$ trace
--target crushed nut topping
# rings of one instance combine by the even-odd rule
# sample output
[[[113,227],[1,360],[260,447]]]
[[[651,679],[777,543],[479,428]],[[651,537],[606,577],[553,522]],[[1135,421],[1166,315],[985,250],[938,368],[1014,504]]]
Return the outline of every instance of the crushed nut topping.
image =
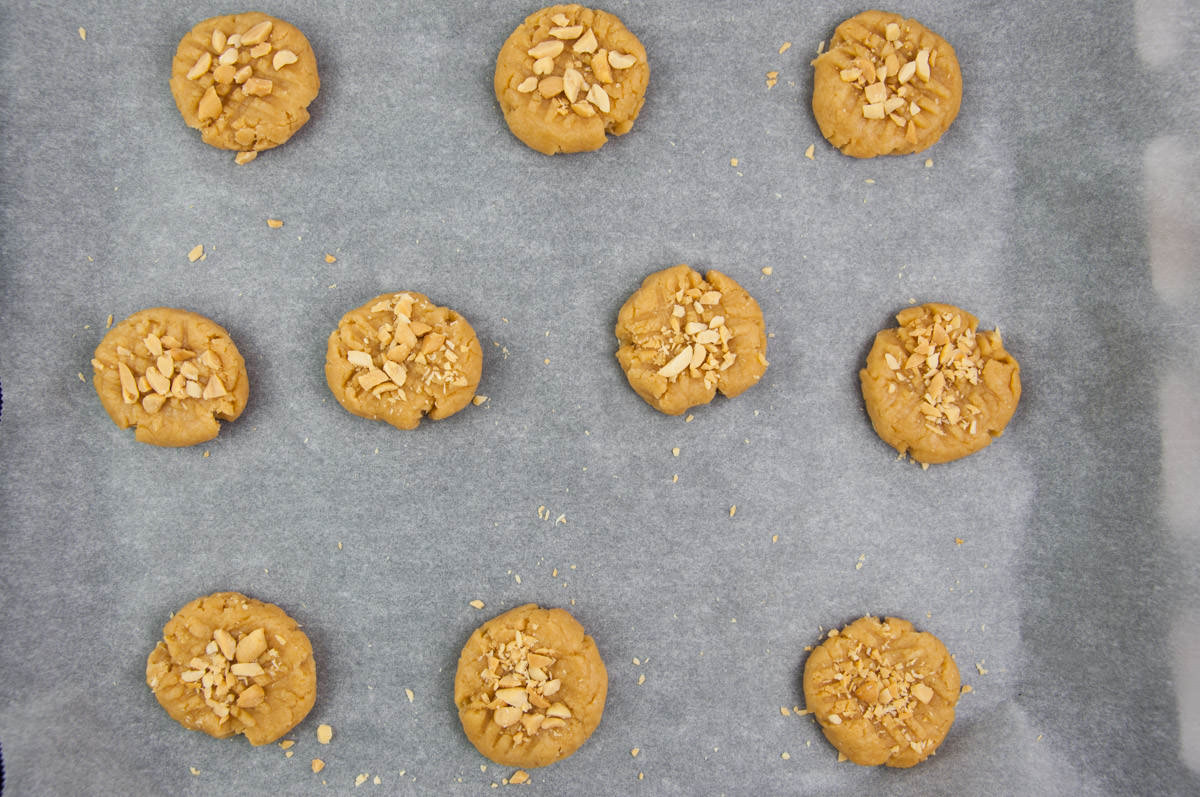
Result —
[[[218,725],[224,724],[231,716],[248,725],[253,725],[255,720],[244,712],[262,705],[266,698],[266,689],[280,673],[279,651],[268,646],[264,629],[260,627],[238,637],[223,628],[215,629],[203,655],[192,658],[179,677],[185,687],[196,690],[202,697],[206,706],[218,717]]]
[[[362,390],[368,391],[377,398],[393,401],[407,401],[410,390],[431,394],[439,390],[444,394],[455,388],[466,386],[468,382],[453,341],[445,330],[440,331],[423,322],[412,320],[414,297],[406,293],[397,293],[390,300],[378,302],[369,309],[373,313],[391,313],[391,321],[383,323],[374,333],[374,339],[367,336],[356,338],[350,330],[344,331],[342,341],[347,350],[345,359],[356,368],[354,379]]]
[[[639,62],[636,55],[604,49],[593,29],[558,12],[549,20],[555,24],[545,33],[548,37],[534,44],[526,53],[533,62],[528,66],[529,74],[515,87],[519,93],[532,95],[536,91],[539,96],[552,104],[554,112],[563,117],[572,112],[581,117],[590,118],[611,112],[615,100],[623,96],[619,71],[629,69]]]
[[[553,699],[562,687],[562,681],[554,676],[557,652],[541,645],[531,634],[515,630],[513,640],[493,646],[486,656],[486,666],[480,672],[484,690],[478,699],[492,711],[492,721],[511,736],[515,745],[523,744],[541,732],[564,728],[573,715],[565,704]]]
[[[672,311],[667,324],[661,327],[657,335],[648,336],[639,342],[641,347],[657,349],[662,365],[656,373],[672,383],[685,373],[703,380],[707,389],[713,387],[717,382],[718,374],[732,366],[736,360],[736,354],[728,347],[734,333],[727,327],[719,306],[723,294],[718,291],[693,287],[675,292]]]
[[[222,365],[220,357],[209,347],[198,354],[170,335],[161,336],[151,331],[137,346],[137,352],[122,346],[116,347],[117,369],[123,402],[128,405],[140,404],[147,413],[156,414],[171,400],[179,401],[216,399],[228,395],[220,376]],[[98,372],[104,369],[103,363],[93,359],[93,368]]]
[[[925,417],[925,427],[935,434],[944,435],[947,427],[955,425],[970,434],[976,434],[977,417],[985,411],[974,397],[966,398],[969,386],[979,384],[984,363],[984,355],[977,335],[962,316],[952,312],[932,314],[922,311],[903,321],[897,332],[904,351],[884,353],[884,361],[893,373],[897,384],[905,385],[924,398],[918,409]]]
[[[857,55],[851,65],[839,71],[841,81],[853,84],[862,91],[864,101],[860,106],[864,119],[889,120],[904,130],[906,140],[913,144],[917,142],[917,130],[924,123],[917,118],[923,109],[922,103],[929,91],[936,93],[936,87],[931,87],[932,74],[930,67],[936,60],[936,50],[919,47],[908,24],[892,22],[886,25],[884,36],[869,31],[855,49]]]

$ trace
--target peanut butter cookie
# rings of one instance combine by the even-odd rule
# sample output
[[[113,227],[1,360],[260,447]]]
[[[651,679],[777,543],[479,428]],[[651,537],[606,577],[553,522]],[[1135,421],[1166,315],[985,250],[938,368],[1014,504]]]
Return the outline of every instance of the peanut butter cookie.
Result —
[[[630,130],[643,105],[650,72],[644,47],[615,15],[574,4],[547,7],[529,16],[510,36],[499,51],[494,78],[494,90],[512,134],[533,149],[547,155],[595,150],[604,145],[608,134],[621,135]]]
[[[838,25],[828,49],[814,60],[813,112],[823,135],[845,154],[860,158],[922,151],[935,143],[954,121],[961,103],[962,78],[955,51],[945,40],[916,21],[883,11],[866,11]]]
[[[762,313],[756,301],[735,281],[717,271],[709,271],[705,276],[683,264],[649,275],[620,309],[615,331],[619,344],[617,357],[633,389],[656,410],[675,416],[691,407],[710,402],[718,390],[727,397],[735,397],[758,382],[768,365],[765,355],[767,341]]]
[[[139,311],[109,329],[93,356],[94,385],[102,405],[119,428],[136,427],[135,437],[138,441],[161,446],[188,446],[215,438],[219,431],[218,418],[231,422],[241,414],[247,402],[249,387],[244,361],[227,332],[216,323],[191,311],[161,307]]]
[[[1015,411],[1021,392],[1018,362],[1004,349],[999,332],[976,332],[978,318],[952,305],[932,303],[906,308],[895,317],[901,326],[878,333],[860,375],[866,410],[877,433],[889,446],[923,464],[943,463],[967,456],[989,445],[992,439],[1001,435]]]
[[[316,673],[311,643],[294,620],[277,606],[252,599],[235,592],[220,592],[192,601],[177,612],[165,625],[162,639],[147,658],[146,681],[166,713],[189,730],[200,730],[218,739],[241,733],[254,745],[270,744],[301,722],[315,703]]]
[[[894,767],[911,767],[934,753],[953,723],[960,686],[960,672],[942,642],[930,633],[914,631],[911,623],[902,619],[863,617],[840,631],[835,630],[808,656],[803,673],[803,687],[807,710],[813,713],[830,743],[851,762],[869,766],[884,764]]]
[[[201,22],[182,38],[174,58],[170,86],[177,106],[187,125],[200,130],[203,141],[217,148],[239,151],[235,159],[240,164],[251,161],[260,151],[281,145],[309,120],[308,106],[318,94],[320,84],[315,56],[307,38],[291,24],[257,11],[212,18]]]
[[[487,758],[504,766],[537,767],[548,765],[571,755],[586,741],[600,722],[607,694],[607,672],[594,641],[568,612],[561,609],[544,609],[531,604],[510,610],[485,623],[470,636],[461,653],[455,679],[454,698],[465,733],[474,746]]]
[[[375,420],[382,420],[400,429],[415,429],[425,415],[434,420],[449,417],[466,406],[473,397],[482,373],[482,350],[471,325],[461,316],[449,308],[436,306],[425,296],[416,292],[386,293],[345,314],[328,340],[325,370],[328,385],[340,404],[352,414]]]

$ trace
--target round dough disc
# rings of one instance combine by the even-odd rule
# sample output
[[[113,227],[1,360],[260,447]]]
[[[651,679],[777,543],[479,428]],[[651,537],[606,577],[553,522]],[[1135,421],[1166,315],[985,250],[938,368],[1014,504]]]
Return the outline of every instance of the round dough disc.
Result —
[[[891,447],[923,464],[937,464],[959,459],[984,448],[1001,435],[1015,411],[1021,392],[1018,362],[1004,349],[999,332],[975,332],[979,321],[971,314],[949,304],[930,303],[905,309],[895,317],[901,326],[878,332],[860,376],[866,410],[878,435]]]
[[[283,144],[309,120],[308,106],[318,94],[320,86],[315,55],[306,37],[291,24],[257,11],[210,18],[199,23],[181,39],[173,61],[170,89],[186,125],[199,130],[204,141],[215,148],[254,153]]]
[[[532,14],[511,34],[499,51],[494,77],[494,90],[507,123],[514,135],[531,148],[546,155],[596,150],[605,144],[608,133],[622,135],[631,129],[643,105],[650,72],[644,47],[615,15],[573,4],[550,6]]]
[[[545,609],[529,604],[510,610],[486,622],[472,634],[462,649],[455,679],[454,698],[462,726],[469,740],[485,757],[503,766],[542,767],[572,755],[587,739],[601,722],[609,678],[594,641],[568,612],[561,609]]]
[[[758,382],[767,369],[765,326],[760,306],[737,282],[715,270],[704,275],[682,264],[649,275],[619,310],[615,331],[619,346],[616,356],[632,388],[656,410],[675,416],[694,406],[710,402],[718,390],[727,397],[735,397]]]
[[[328,340],[325,370],[328,385],[339,403],[353,415],[386,422],[400,429],[415,429],[425,415],[434,420],[446,418],[464,408],[473,398],[482,374],[482,349],[470,324],[454,310],[433,304],[427,297],[414,291],[383,294],[344,315]]]
[[[942,642],[930,633],[915,631],[910,622],[895,618],[863,617],[840,631],[835,630],[808,656],[803,673],[803,687],[807,710],[813,713],[829,742],[852,762],[862,765],[913,766],[934,753],[953,723],[960,686],[959,670]]]
[[[274,742],[302,721],[316,701],[316,672],[311,643],[298,624],[279,607],[235,592],[220,592],[192,601],[177,612],[165,625],[162,638],[147,659],[146,682],[169,715],[189,730],[199,730],[219,739],[242,733],[254,746]]]
[[[136,440],[158,446],[189,446],[212,439],[219,433],[218,418],[232,422],[244,409],[250,392],[244,361],[225,329],[201,315],[185,310],[160,307],[139,311],[112,327],[99,344],[93,356],[94,385],[102,405],[119,428],[136,427]]]
[[[865,11],[838,25],[828,49],[814,60],[813,112],[823,135],[845,154],[859,158],[918,152],[934,145],[958,115],[962,96],[962,77],[954,49],[945,40],[916,21],[883,11]]]

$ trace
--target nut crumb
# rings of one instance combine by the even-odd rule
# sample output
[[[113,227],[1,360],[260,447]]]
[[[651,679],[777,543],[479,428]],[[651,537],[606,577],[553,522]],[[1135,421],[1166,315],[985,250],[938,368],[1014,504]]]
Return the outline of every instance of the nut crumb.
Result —
[[[483,609],[485,605],[483,601],[478,599],[469,601],[469,605],[472,607],[479,610]]]
[[[412,689],[408,688],[404,690],[409,703],[414,703],[415,695]]]
[[[318,773],[324,769],[325,763],[322,759],[314,758],[311,763],[311,768],[313,773]]]
[[[929,158],[925,160],[924,164],[925,168],[932,168],[933,166],[933,162],[932,158]]]
[[[331,264],[336,262],[337,258],[331,254],[326,254],[324,258],[325,262]]]
[[[631,756],[636,758],[640,752],[640,748],[632,748],[631,752]]]
[[[480,406],[488,401],[489,397],[485,395],[477,394],[472,399],[472,403],[476,406]]]
[[[781,715],[785,717],[790,716],[791,713],[787,706],[781,706],[780,711]]]
[[[330,725],[326,724],[322,724],[317,727],[316,735],[318,742],[322,744],[329,744],[333,735],[333,731]]]
[[[254,160],[257,156],[259,152],[251,150],[251,151],[238,152],[235,156],[235,163],[238,165],[244,165]]]
[[[764,275],[769,276],[773,274],[773,267],[769,266],[766,266],[761,269],[761,271]]]
[[[528,782],[530,778],[529,774],[523,770],[518,770],[509,777],[508,781],[510,785],[519,785]]]
[[[676,447],[672,448],[672,455],[677,458],[680,454],[680,449],[679,447]]]
[[[362,773],[355,777],[355,787],[361,786],[364,782],[365,783],[369,776],[369,773]]]
[[[778,52],[779,54],[783,54],[791,47],[792,43],[790,41],[786,41],[779,47]]]
[[[268,218],[266,222],[269,227],[275,229],[283,227],[284,223],[281,219]]]
[[[815,160],[815,144],[811,144],[805,149],[804,155],[807,159],[811,160]]]
[[[205,258],[204,248],[203,244],[198,244],[190,250],[187,256],[190,262],[195,262]]]
[[[78,27],[78,33],[82,41],[86,41],[87,33],[85,27]]]
[[[294,740],[283,740],[285,741],[279,742],[278,746],[285,751],[290,749],[295,744]]]

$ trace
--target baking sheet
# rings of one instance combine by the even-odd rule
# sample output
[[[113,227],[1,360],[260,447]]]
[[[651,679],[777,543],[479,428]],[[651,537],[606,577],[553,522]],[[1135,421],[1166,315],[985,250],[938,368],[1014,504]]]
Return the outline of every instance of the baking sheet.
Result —
[[[450,694],[459,647],[482,620],[525,601],[569,608],[596,639],[610,670],[609,700],[601,727],[573,758],[531,773],[530,793],[767,794],[1195,793],[1200,786],[1200,694],[1190,673],[1200,652],[1197,564],[1197,246],[1200,224],[1197,99],[1180,67],[1200,43],[1198,16],[1185,0],[1024,4],[911,2],[901,9],[950,39],[964,68],[964,107],[947,136],[924,155],[856,162],[824,143],[808,109],[811,58],[839,21],[862,9],[838,3],[610,3],[651,54],[650,96],[632,132],[589,155],[543,158],[508,134],[490,89],[495,53],[532,4],[267,2],[258,8],[295,23],[315,46],[323,84],[309,124],[288,143],[242,168],[182,124],[166,85],[174,45],[197,20],[241,7],[15,1],[0,7],[0,386],[0,740],[9,794],[493,793],[514,771],[485,761],[462,736]],[[163,713],[144,684],[144,662],[169,614],[196,596],[227,588],[280,604],[303,624],[316,649],[320,693],[289,751],[187,733]],[[982,454],[925,471],[901,461],[875,436],[862,408],[856,375],[875,332],[912,301],[955,302],[1001,330],[1023,369],[1024,396],[1006,435]],[[945,641],[971,688],[938,755],[908,772],[840,764],[811,717],[796,716],[807,645],[864,613],[904,616]],[[656,414],[628,388],[613,356],[616,309],[647,273],[681,262],[730,274],[760,301],[771,335],[765,379],[748,393],[694,410],[692,421]],[[209,444],[176,451],[143,446],[108,421],[91,388],[89,360],[107,321],[159,303],[190,308],[225,325],[245,356],[252,386],[248,410]],[[409,433],[349,416],[323,384],[324,340],[344,311],[385,290],[418,290],[466,315],[486,348],[481,405]],[[315,742],[319,723],[335,728],[330,746]]]

